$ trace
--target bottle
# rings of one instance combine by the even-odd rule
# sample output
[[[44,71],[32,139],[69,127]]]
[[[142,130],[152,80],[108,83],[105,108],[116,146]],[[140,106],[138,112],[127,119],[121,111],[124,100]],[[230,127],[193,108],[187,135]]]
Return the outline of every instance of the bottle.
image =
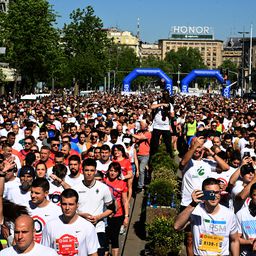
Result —
[[[147,200],[147,206],[151,206],[151,197],[150,193],[148,193]]]

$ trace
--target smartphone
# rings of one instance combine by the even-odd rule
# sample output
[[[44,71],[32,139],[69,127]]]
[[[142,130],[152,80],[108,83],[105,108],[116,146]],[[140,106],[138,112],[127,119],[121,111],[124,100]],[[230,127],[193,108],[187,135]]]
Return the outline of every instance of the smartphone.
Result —
[[[244,157],[250,157],[250,152],[244,152]]]
[[[214,191],[203,191],[204,197],[203,195],[202,200],[215,200],[215,195]]]

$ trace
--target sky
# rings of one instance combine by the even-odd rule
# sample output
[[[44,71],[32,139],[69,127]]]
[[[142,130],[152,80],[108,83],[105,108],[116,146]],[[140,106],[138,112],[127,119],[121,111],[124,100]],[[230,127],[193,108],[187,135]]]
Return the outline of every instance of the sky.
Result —
[[[256,36],[256,0],[165,0],[77,0],[49,0],[49,4],[53,5],[53,10],[60,16],[57,20],[57,27],[62,28],[64,23],[70,23],[69,14],[77,8],[84,9],[88,6],[92,6],[95,12],[94,14],[101,19],[105,28],[116,27],[123,31],[129,31],[136,35],[138,19],[140,20],[140,37],[141,41],[151,43],[157,42],[160,39],[165,39],[169,38],[172,26],[205,26],[213,28],[214,34],[214,38],[220,40],[225,40],[229,37],[237,37],[242,36],[237,32],[250,32],[252,23],[253,29],[252,36]]]

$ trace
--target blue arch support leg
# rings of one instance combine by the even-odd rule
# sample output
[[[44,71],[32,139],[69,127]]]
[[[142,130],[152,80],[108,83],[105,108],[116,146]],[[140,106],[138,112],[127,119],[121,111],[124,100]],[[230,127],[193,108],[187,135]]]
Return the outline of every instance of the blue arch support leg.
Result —
[[[226,85],[222,90],[222,96],[228,98],[232,97],[231,96],[231,85],[230,87],[231,81],[229,80],[226,81]]]
[[[181,82],[181,92],[183,93],[187,93],[189,92],[188,87],[189,89],[189,85],[195,78],[200,77],[214,77],[222,84],[223,84],[227,85],[223,88],[222,92],[222,96],[229,98],[230,96],[230,82],[229,80],[225,81],[219,70],[192,70]]]
[[[161,69],[157,68],[136,68],[123,79],[123,92],[130,92],[131,90],[131,83],[136,77],[141,76],[157,76],[160,78],[165,80],[165,89],[167,89],[172,96],[173,92],[173,83],[171,78],[164,73]]]

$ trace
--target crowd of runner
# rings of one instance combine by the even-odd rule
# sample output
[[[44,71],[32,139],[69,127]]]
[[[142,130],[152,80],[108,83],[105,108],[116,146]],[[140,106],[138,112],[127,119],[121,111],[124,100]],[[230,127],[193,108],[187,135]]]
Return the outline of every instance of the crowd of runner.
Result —
[[[186,245],[188,255],[229,255],[230,250],[234,255],[241,250],[246,255],[253,255],[256,235],[256,203],[255,146],[256,128],[255,101],[238,98],[229,99],[214,95],[194,96],[184,96],[178,95],[170,97],[167,91],[156,93],[124,96],[119,94],[94,93],[87,97],[75,97],[65,94],[61,97],[47,97],[32,101],[20,101],[13,99],[2,98],[0,106],[0,198],[1,245],[4,249],[0,255],[17,255],[21,253],[31,253],[25,255],[41,255],[51,248],[48,255],[109,255],[119,255],[119,235],[129,224],[129,206],[133,194],[144,191],[146,178],[150,175],[150,157],[155,154],[161,140],[165,143],[167,153],[173,158],[176,154],[180,161],[179,170],[177,174],[181,181],[181,208],[175,224],[177,230],[185,229],[191,219],[191,229],[187,230]],[[205,190],[209,190],[212,198],[203,198]]]

